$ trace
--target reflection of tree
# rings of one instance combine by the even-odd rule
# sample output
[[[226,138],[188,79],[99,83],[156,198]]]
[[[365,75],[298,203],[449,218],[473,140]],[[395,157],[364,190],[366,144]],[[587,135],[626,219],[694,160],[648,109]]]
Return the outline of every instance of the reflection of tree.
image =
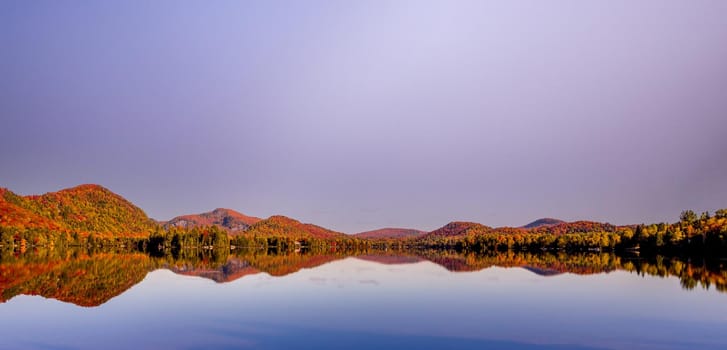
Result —
[[[62,256],[44,255],[45,259],[39,259],[30,255],[26,260],[25,255],[10,261],[3,261],[0,267],[0,294],[3,302],[19,294],[32,295],[38,295],[48,298],[52,298],[82,306],[97,306],[120,294],[142,280],[148,271],[149,265],[149,256],[139,253],[126,253],[122,254],[110,253],[89,254],[83,253],[73,253]]]
[[[228,282],[250,274],[264,272],[274,276],[284,276],[298,271],[304,268],[313,268],[329,262],[347,257],[346,253],[336,252],[310,252],[281,251],[270,249],[242,249],[233,251],[231,256],[228,251],[220,252],[209,250],[184,250],[175,255],[169,255],[154,258],[153,263],[156,268],[165,268],[179,274],[197,276],[211,279],[220,282]],[[224,256],[224,260],[219,259]]]
[[[11,251],[0,251],[0,301],[6,301],[17,295],[38,295],[84,306],[97,306],[124,292],[144,278],[148,272],[158,269],[168,269],[178,274],[208,278],[220,283],[229,282],[248,275],[264,272],[274,276],[283,276],[307,268],[314,268],[332,261],[358,255],[365,260],[388,264],[411,263],[424,259],[440,265],[451,271],[477,271],[491,267],[524,268],[534,273],[546,276],[560,273],[591,274],[621,270],[643,275],[664,277],[676,276],[685,290],[693,290],[699,285],[706,289],[713,285],[718,292],[727,292],[727,269],[721,261],[701,258],[688,260],[660,256],[644,257],[630,257],[607,253],[590,253],[568,254],[561,252],[494,252],[487,254],[466,253],[444,250],[406,250],[400,251],[350,250],[345,251],[315,250],[290,251],[270,249],[221,250],[197,249],[173,250],[153,255],[130,251],[58,250],[30,250],[22,254]]]
[[[503,267],[529,267],[538,270],[545,270],[583,274],[607,272],[617,269],[620,263],[618,256],[610,254],[589,253],[569,254],[562,252],[550,253],[552,252],[539,253],[506,251],[502,252],[491,252],[487,254],[465,253],[459,253],[455,251],[422,250],[417,253],[422,257],[446,268],[451,271],[475,271],[494,266]]]
[[[313,253],[299,254],[294,252],[290,252],[281,254],[270,254],[266,251],[258,251],[253,250],[249,251],[245,251],[236,258],[250,262],[250,265],[273,276],[282,276],[294,273],[304,268],[313,268],[335,260],[341,259],[346,256],[341,254],[321,253]]]
[[[683,288],[688,290],[692,290],[696,287],[698,282],[693,278],[688,276],[680,279],[680,283]]]
[[[690,290],[699,285],[706,289],[714,285],[716,290],[727,293],[727,268],[719,260],[695,259],[690,261],[661,256],[643,257],[638,258],[621,256],[609,253],[589,253],[567,254],[562,252],[554,253],[550,252],[536,253],[505,251],[507,252],[494,252],[486,254],[460,253],[452,251],[422,250],[417,253],[422,257],[446,268],[451,271],[476,271],[494,266],[503,267],[521,267],[542,275],[550,275],[557,273],[592,274],[621,270],[642,275],[665,277],[674,276],[680,278],[683,287]]]

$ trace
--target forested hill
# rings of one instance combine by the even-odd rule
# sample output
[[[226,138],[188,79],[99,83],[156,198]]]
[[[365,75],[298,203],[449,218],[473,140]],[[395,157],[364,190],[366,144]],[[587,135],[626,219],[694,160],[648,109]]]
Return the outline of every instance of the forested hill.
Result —
[[[0,228],[7,230],[14,230],[63,231],[84,234],[112,235],[116,237],[145,237],[156,228],[157,224],[146,215],[144,211],[122,197],[99,185],[80,185],[80,186],[40,195],[20,196],[6,189],[0,189]]]
[[[414,229],[402,228],[384,228],[380,229],[357,233],[352,236],[359,238],[372,238],[376,239],[383,238],[406,238],[417,237],[426,234],[427,232]]]
[[[246,230],[252,225],[260,221],[260,218],[245,215],[234,210],[222,208],[218,208],[210,212],[198,214],[192,214],[179,216],[162,223],[165,228],[174,227],[190,228],[208,226],[217,226],[225,230],[232,235],[239,234]]]
[[[550,218],[542,218],[534,221],[522,227],[528,229],[546,226],[552,226],[560,224],[565,223],[564,221],[558,219]]]
[[[458,221],[451,222],[440,228],[419,237],[424,240],[462,237],[476,235],[495,234],[499,235],[534,234],[538,234],[561,235],[575,233],[593,233],[614,232],[620,227],[606,223],[587,221],[582,221],[568,222],[560,221],[543,224],[528,225],[521,227],[498,227],[494,228],[473,222],[465,222]],[[630,226],[622,226],[625,228]]]
[[[465,222],[458,221],[454,222],[451,222],[440,228],[430,232],[421,238],[436,238],[440,237],[463,236],[471,234],[480,234],[490,232],[493,228],[478,223],[470,222]]]
[[[333,231],[313,224],[302,223],[296,220],[283,216],[272,216],[269,218],[258,222],[252,225],[245,234],[251,236],[272,236],[296,238],[303,238],[307,237],[324,239],[329,238],[339,238],[347,236],[342,233]]]
[[[413,246],[477,251],[494,250],[606,250],[613,251],[636,250],[671,254],[701,252],[713,254],[727,254],[727,210],[721,209],[712,214],[705,212],[699,215],[688,209],[681,214],[678,222],[622,226],[590,221],[563,222],[555,219],[541,219],[526,227],[491,227],[475,222],[455,221],[428,233],[405,229],[383,229],[359,235],[348,235],[283,216],[272,216],[263,220],[238,213],[228,209],[218,209],[210,213],[183,216],[164,224],[153,221],[140,209],[122,197],[99,185],[81,185],[76,187],[39,195],[21,196],[0,187],[0,246],[24,249],[29,246],[64,245],[111,246],[131,245],[153,249],[192,247],[262,246],[285,247],[315,244],[337,246],[341,245],[386,247],[393,246]]]

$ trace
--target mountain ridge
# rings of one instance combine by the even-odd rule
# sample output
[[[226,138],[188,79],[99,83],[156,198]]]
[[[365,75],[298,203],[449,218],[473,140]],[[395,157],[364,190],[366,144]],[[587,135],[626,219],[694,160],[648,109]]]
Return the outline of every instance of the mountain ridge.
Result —
[[[567,222],[552,218],[542,218],[520,227],[502,227],[494,228],[477,222],[453,221],[430,232],[407,228],[393,228],[389,227],[352,234],[347,234],[280,215],[274,215],[266,219],[246,215],[231,209],[219,208],[204,213],[180,215],[167,221],[154,221],[147,216],[143,210],[121,196],[98,184],[83,184],[77,186],[39,195],[20,196],[5,188],[0,188],[0,227],[8,227],[18,230],[34,229],[38,228],[70,232],[111,234],[123,237],[144,235],[159,228],[181,227],[187,229],[196,227],[215,226],[223,229],[231,236],[245,234],[265,236],[278,235],[295,237],[332,238],[350,237],[364,239],[422,239],[448,237],[458,237],[475,234],[497,233],[501,234],[542,233],[562,234],[578,232],[613,232],[619,227],[606,223],[587,221]]]
[[[565,221],[559,219],[551,218],[542,218],[535,220],[521,227],[527,229],[540,227],[543,226],[551,226],[559,224],[565,223]]]
[[[466,235],[470,233],[483,233],[490,232],[493,228],[479,223],[473,222],[457,221],[453,221],[435,230],[431,231],[422,237],[448,237]]]
[[[181,215],[160,223],[164,228],[175,227],[191,228],[205,226],[210,226],[214,225],[226,230],[230,234],[234,235],[246,230],[252,225],[262,220],[261,218],[249,216],[231,209],[223,208],[217,208],[209,212],[194,214]]]
[[[266,236],[273,236],[294,237],[296,238],[309,236],[315,238],[342,238],[347,236],[343,233],[331,230],[323,227],[308,223],[303,223],[297,220],[281,215],[275,215],[251,225],[245,233],[249,235]]]
[[[392,228],[388,227],[378,229],[351,234],[351,236],[365,239],[368,238],[376,239],[389,238],[405,238],[418,237],[427,234],[428,232],[420,230],[405,228]]]

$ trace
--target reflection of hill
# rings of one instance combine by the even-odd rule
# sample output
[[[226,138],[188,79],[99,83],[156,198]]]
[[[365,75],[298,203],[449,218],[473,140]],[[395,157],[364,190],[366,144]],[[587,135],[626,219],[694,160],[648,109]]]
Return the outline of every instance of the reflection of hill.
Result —
[[[183,264],[176,266],[169,267],[169,270],[177,274],[183,275],[200,277],[210,279],[219,283],[230,282],[248,275],[253,275],[261,272],[259,270],[253,267],[246,261],[239,260],[235,258],[230,258],[225,264],[217,268],[209,267],[196,267],[189,265]]]
[[[560,273],[590,274],[614,271],[619,263],[617,256],[610,254],[560,254],[544,253],[500,252],[487,254],[461,253],[426,250],[419,253],[424,258],[455,272],[468,271],[477,271],[494,266],[503,267],[521,267],[540,275],[552,275]]]
[[[333,261],[342,259],[346,256],[340,255],[310,254],[282,254],[278,255],[258,254],[251,254],[238,257],[247,261],[252,266],[273,276],[279,277],[294,273],[305,268],[313,268],[327,263]]]
[[[713,285],[719,292],[727,292],[727,267],[723,262],[694,259],[688,262],[676,258],[672,259],[656,256],[648,259],[644,258],[631,258],[605,253],[591,253],[569,254],[505,252],[488,254],[460,253],[428,250],[416,253],[424,258],[455,272],[466,271],[477,271],[494,266],[510,268],[515,267],[524,268],[539,275],[548,276],[564,273],[570,273],[582,275],[604,273],[620,270],[638,274],[663,277],[674,276],[680,278],[683,288],[692,289],[699,285],[707,289]]]
[[[344,258],[345,255],[300,253],[293,252],[269,254],[265,251],[237,251],[235,256],[231,256],[224,262],[217,262],[213,259],[179,259],[175,260],[163,259],[161,264],[156,264],[160,268],[164,268],[181,275],[207,278],[219,283],[230,282],[246,276],[264,272],[277,277],[288,275],[305,268],[313,268],[332,261]]]
[[[713,286],[720,292],[727,292],[727,268],[723,261],[692,258],[688,261],[657,256],[649,258],[635,258],[603,253],[591,253],[571,254],[505,252],[488,254],[462,253],[434,250],[391,252],[368,251],[356,252],[279,253],[264,251],[237,251],[230,257],[229,252],[195,251],[152,258],[145,254],[130,252],[110,252],[96,253],[59,251],[39,251],[16,255],[0,250],[0,302],[4,302],[18,295],[37,295],[83,306],[98,306],[129,289],[144,278],[149,271],[161,268],[168,269],[178,274],[206,278],[220,283],[234,281],[245,276],[264,272],[276,277],[291,274],[306,268],[314,268],[330,262],[352,256],[362,260],[385,264],[408,264],[426,260],[442,266],[450,271],[477,271],[495,266],[508,268],[513,267],[523,268],[539,275],[548,276],[564,273],[585,274],[605,273],[618,270],[644,275],[664,277],[675,276],[679,278],[684,289],[693,289],[700,285],[706,288]]]
[[[83,306],[97,306],[122,293],[141,281],[147,274],[149,267],[149,256],[140,253],[124,254],[101,253],[90,255],[83,255],[70,258],[61,258],[44,261],[26,261],[19,259],[10,263],[4,263],[0,265],[0,294],[3,302],[21,294],[28,295],[37,295]]]
[[[523,266],[522,268],[538,275],[545,276],[552,276],[557,275],[565,273],[564,272],[552,269],[542,268],[527,266]]]
[[[417,256],[399,255],[378,255],[372,254],[370,255],[362,255],[356,256],[357,259],[374,262],[387,265],[391,265],[408,264],[420,262],[425,260]]]
[[[228,257],[224,253],[217,256],[206,255],[190,256],[176,259],[170,256],[153,258],[141,253],[102,253],[88,254],[84,252],[67,252],[50,254],[47,250],[36,254],[31,252],[17,256],[10,254],[0,255],[0,302],[4,302],[18,295],[37,295],[83,306],[98,306],[127,290],[144,279],[148,272],[160,268],[164,268],[181,275],[203,277],[219,283],[230,282],[249,275],[265,272],[273,276],[284,276],[306,268],[313,268],[332,261],[344,258],[342,254],[302,254],[291,252],[287,254],[268,254],[264,252],[249,252],[236,256]]]

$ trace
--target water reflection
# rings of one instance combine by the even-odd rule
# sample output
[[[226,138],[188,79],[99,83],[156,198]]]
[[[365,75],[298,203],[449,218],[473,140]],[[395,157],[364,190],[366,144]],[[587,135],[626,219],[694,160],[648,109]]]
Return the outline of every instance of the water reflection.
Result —
[[[150,271],[164,269],[180,275],[201,277],[220,283],[230,282],[248,276],[263,273],[276,277],[292,274],[302,269],[311,269],[333,261],[349,257],[392,266],[430,261],[452,272],[477,271],[493,267],[520,268],[541,276],[552,276],[567,273],[578,275],[600,274],[620,270],[644,276],[678,277],[683,289],[690,290],[699,287],[720,292],[727,292],[727,268],[724,260],[711,259],[623,256],[601,253],[565,254],[544,253],[502,252],[490,254],[460,253],[452,251],[426,250],[385,252],[380,251],[346,252],[283,252],[248,249],[249,250],[220,251],[198,250],[172,252],[156,256],[138,252],[120,250],[98,251],[74,250],[35,250],[22,253],[5,251],[0,254],[0,301],[5,302],[19,295],[37,295],[83,306],[98,306],[119,295],[143,280]],[[376,284],[376,280],[361,280],[361,284]]]

